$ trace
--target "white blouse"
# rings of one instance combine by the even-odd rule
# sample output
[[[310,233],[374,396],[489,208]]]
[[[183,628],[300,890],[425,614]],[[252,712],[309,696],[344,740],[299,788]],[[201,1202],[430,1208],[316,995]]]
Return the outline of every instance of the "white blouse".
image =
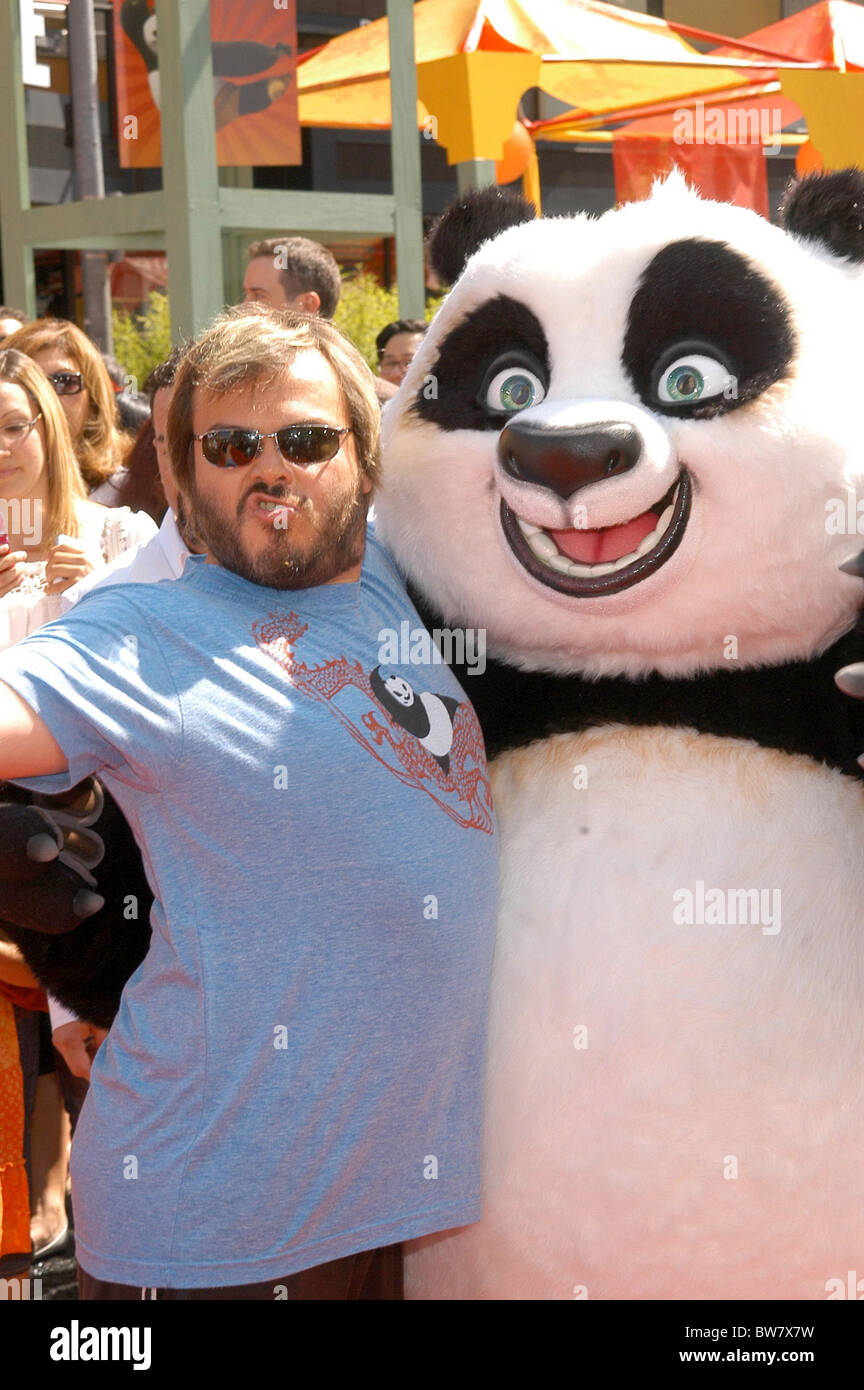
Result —
[[[10,646],[61,614],[61,593],[46,594],[46,560],[23,564],[23,580],[16,588],[0,598],[0,651]],[[159,530],[148,513],[131,511],[128,507],[112,508],[101,507],[86,514],[78,539],[84,546],[97,569],[101,569],[125,552],[151,539]]]

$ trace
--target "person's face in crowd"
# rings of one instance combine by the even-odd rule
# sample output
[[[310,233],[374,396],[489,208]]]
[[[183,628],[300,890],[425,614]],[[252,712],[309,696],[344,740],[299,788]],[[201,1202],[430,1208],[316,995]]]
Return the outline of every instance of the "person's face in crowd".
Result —
[[[280,455],[275,438],[264,439],[259,455],[249,464],[225,468],[206,461],[200,441],[194,441],[194,476],[187,505],[190,523],[209,554],[207,558],[253,582],[275,588],[296,589],[359,579],[365,540],[367,497],[372,485],[358,466],[354,434],[346,434],[332,460],[306,467],[290,464]],[[193,430],[196,435],[217,428],[252,427],[266,433],[291,424],[321,424],[344,428],[350,425],[348,407],[332,367],[318,351],[307,349],[298,352],[283,376],[265,390],[256,385],[219,395],[196,390],[193,405]]]
[[[20,429],[38,414],[38,408],[19,384],[0,380],[0,497],[7,501],[18,498],[41,497],[44,466],[44,434],[41,418],[31,430]]]
[[[83,433],[91,408],[91,399],[84,385],[82,376],[82,389],[74,394],[58,395],[58,400],[66,416],[73,442],[77,443]],[[81,374],[79,365],[72,357],[60,348],[45,348],[30,355],[49,377],[54,373],[60,372]]]
[[[381,377],[397,386],[401,384],[423,340],[423,335],[419,333],[400,332],[393,335],[386,343],[379,364],[379,372]]]
[[[154,442],[160,479],[167,502],[172,512],[177,513],[177,487],[167,446],[166,432],[168,409],[172,393],[172,387],[161,387],[153,394],[151,405],[151,414],[154,433]]]
[[[255,258],[249,262],[244,278],[244,302],[255,302],[280,310],[290,309],[311,315],[317,313],[320,307],[320,298],[316,291],[306,291],[291,295],[287,294],[279,269],[270,255]]]
[[[18,320],[10,318],[0,318],[0,343],[22,326]]]

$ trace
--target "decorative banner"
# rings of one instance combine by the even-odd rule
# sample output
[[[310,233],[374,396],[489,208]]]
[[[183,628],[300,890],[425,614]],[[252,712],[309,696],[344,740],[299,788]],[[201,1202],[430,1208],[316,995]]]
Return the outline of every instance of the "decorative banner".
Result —
[[[211,0],[210,10],[213,57],[217,159],[220,166],[289,165],[302,163],[296,80],[296,0],[242,0]],[[119,156],[121,167],[160,167],[161,159],[157,17],[154,0],[113,0]]]

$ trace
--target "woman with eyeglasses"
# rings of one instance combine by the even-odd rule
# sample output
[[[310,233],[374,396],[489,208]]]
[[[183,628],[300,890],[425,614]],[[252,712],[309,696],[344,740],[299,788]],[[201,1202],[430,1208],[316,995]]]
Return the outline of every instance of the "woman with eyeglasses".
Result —
[[[125,508],[109,508],[89,500],[75,458],[66,418],[51,383],[32,358],[13,348],[0,349],[0,651],[60,613],[60,594],[85,575],[153,536],[158,528],[148,515]]]
[[[60,613],[60,595],[80,578],[156,533],[156,524],[146,514],[105,507],[88,500],[75,457],[66,418],[52,384],[34,360],[17,349],[0,348],[0,650]],[[0,1277],[23,1273],[34,1259],[60,1250],[67,1236],[65,1201],[69,1124],[57,1079],[43,993],[18,949],[0,930]],[[29,1174],[25,1165],[25,1136],[30,1135]],[[0,801],[8,799],[8,789],[0,782]]]
[[[98,349],[74,323],[46,317],[25,325],[7,338],[2,346],[24,352],[38,364],[49,378],[67,420],[75,454],[86,489],[93,501],[111,504],[117,499],[110,482],[122,467],[132,441],[118,426],[115,390]]]

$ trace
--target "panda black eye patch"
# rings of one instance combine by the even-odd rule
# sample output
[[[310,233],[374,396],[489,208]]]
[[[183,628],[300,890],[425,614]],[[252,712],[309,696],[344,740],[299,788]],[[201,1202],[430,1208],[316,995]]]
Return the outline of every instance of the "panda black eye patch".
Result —
[[[659,413],[688,418],[706,418],[741,407],[788,374],[796,346],[789,305],[769,278],[726,244],[696,237],[671,243],[658,252],[644,271],[629,309],[622,361],[643,403]],[[669,389],[662,386],[663,374],[675,359],[679,345],[697,350],[701,354],[715,357],[734,379],[726,390],[686,400],[687,391],[680,392],[682,399],[668,399]]]
[[[545,389],[549,380],[549,357],[546,336],[538,319],[526,305],[508,296],[502,295],[479,305],[442,340],[437,360],[431,371],[435,389],[430,392],[428,384],[420,387],[411,408],[416,415],[433,423],[444,432],[462,429],[501,431],[503,416],[484,405],[484,386],[488,383],[491,367],[499,361],[513,363],[520,361],[539,377]]]

